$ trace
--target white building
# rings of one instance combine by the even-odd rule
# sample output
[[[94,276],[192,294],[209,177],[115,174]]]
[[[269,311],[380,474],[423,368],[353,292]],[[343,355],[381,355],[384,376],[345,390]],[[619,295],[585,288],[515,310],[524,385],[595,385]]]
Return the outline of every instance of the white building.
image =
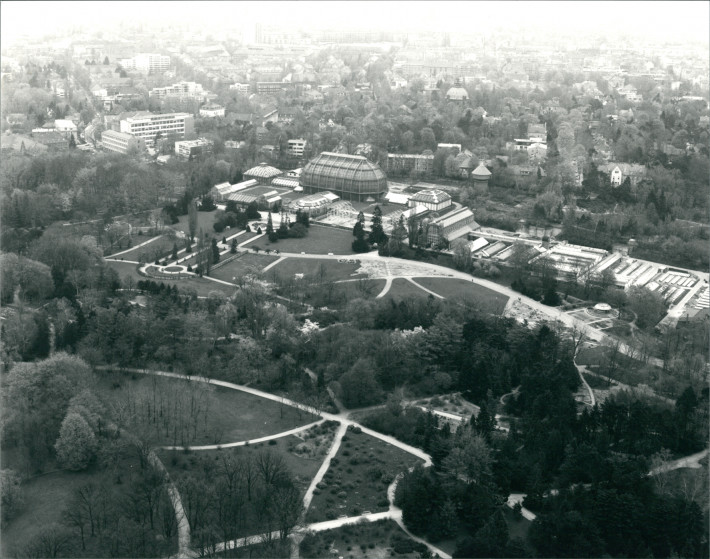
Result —
[[[173,134],[178,138],[183,138],[193,132],[194,128],[194,120],[191,114],[184,113],[154,114],[147,112],[139,112],[120,120],[120,131],[143,139],[148,147],[154,146],[156,135],[161,134],[163,138]]]
[[[69,134],[76,135],[77,131],[77,127],[73,121],[64,119],[58,119],[54,121],[55,129],[60,132],[64,133],[68,136]]]
[[[225,117],[225,108],[221,106],[212,104],[213,105],[205,105],[199,109],[199,115],[204,118]]]
[[[250,85],[247,83],[244,84],[240,83],[236,83],[229,86],[230,91],[231,90],[236,91],[240,94],[244,94],[244,95],[248,94],[250,89]]]
[[[175,97],[183,99],[188,98],[202,100],[206,98],[208,92],[204,90],[201,84],[194,82],[187,82],[183,81],[172,85],[164,87],[158,87],[154,88],[149,92],[149,96],[160,99],[167,97]]]
[[[119,60],[119,64],[126,70],[136,70],[144,74],[157,74],[162,73],[168,70],[170,66],[170,57],[165,55],[145,53],[141,53],[132,58]]]
[[[145,143],[143,139],[129,134],[112,130],[105,130],[101,136],[101,143],[104,149],[125,154],[133,147],[141,151],[145,148]]]
[[[288,155],[296,157],[302,157],[304,154],[304,150],[307,143],[306,139],[292,139],[288,141]]]
[[[200,155],[207,153],[211,153],[213,149],[213,141],[203,138],[199,138],[195,140],[176,141],[174,149],[177,156],[183,159],[189,159],[191,156]]]

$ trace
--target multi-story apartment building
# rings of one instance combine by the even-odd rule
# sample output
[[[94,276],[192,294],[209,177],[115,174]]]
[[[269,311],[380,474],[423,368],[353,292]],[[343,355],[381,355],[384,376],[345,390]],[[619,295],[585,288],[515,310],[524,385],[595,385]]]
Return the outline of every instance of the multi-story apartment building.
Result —
[[[244,94],[245,95],[249,93],[250,88],[250,84],[246,83],[235,83],[231,85],[230,84],[229,89],[232,90],[236,91],[240,94]]]
[[[200,83],[192,82],[187,82],[183,81],[170,86],[153,88],[149,93],[149,96],[160,99],[168,96],[182,98],[180,99],[189,98],[200,100],[204,100],[207,94]]]
[[[138,137],[143,138],[147,146],[153,147],[157,135],[160,134],[165,137],[172,134],[181,139],[194,132],[194,120],[191,114],[185,113],[155,114],[147,112],[139,112],[125,117],[120,120],[120,131]]]
[[[213,149],[213,141],[203,138],[199,138],[195,140],[187,140],[175,142],[175,153],[179,158],[188,159],[191,157],[212,153]]]
[[[257,82],[257,93],[260,95],[264,95],[275,94],[286,89],[290,89],[294,86],[292,84],[283,82]]]
[[[204,118],[225,117],[225,107],[213,104],[211,105],[205,105],[199,109],[199,115]]]
[[[145,149],[145,144],[144,139],[127,133],[119,132],[112,130],[107,130],[102,133],[101,142],[105,149],[116,152],[125,154],[130,148],[134,147],[139,150]]]
[[[307,143],[306,139],[292,139],[288,141],[288,155],[296,157],[302,157],[304,154],[304,150]]]
[[[157,74],[162,73],[168,70],[170,66],[170,57],[168,56],[157,54],[142,53],[131,58],[119,60],[119,62],[122,67],[127,70],[136,70],[145,74]]]
[[[424,174],[432,174],[434,155],[402,154],[388,154],[387,167],[387,172],[393,174],[406,174],[415,171]]]

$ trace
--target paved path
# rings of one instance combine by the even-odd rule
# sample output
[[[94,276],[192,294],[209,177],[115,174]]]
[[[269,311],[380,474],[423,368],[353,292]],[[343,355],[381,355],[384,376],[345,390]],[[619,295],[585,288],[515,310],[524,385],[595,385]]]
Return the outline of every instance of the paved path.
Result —
[[[313,498],[315,488],[322,480],[330,465],[332,459],[337,453],[340,447],[343,437],[347,430],[347,424],[341,423],[336,433],[330,448],[319,469],[313,479],[307,490],[303,500],[303,509],[301,521],[303,521]]]
[[[113,259],[116,257],[127,253],[151,243],[163,237],[163,235],[159,235],[144,242],[130,248],[117,253],[110,255],[107,259]]]
[[[589,394],[590,400],[590,406],[593,407],[596,405],[596,401],[595,396],[592,390],[584,377],[583,372],[587,372],[586,370],[586,366],[578,365],[575,363],[579,376],[584,386],[587,390]]]
[[[187,450],[191,451],[214,450],[251,445],[275,439],[281,438],[298,433],[325,422],[325,419],[321,419],[287,431],[280,432],[276,434],[265,436],[260,438],[228,443],[197,446],[164,446],[160,448],[164,450],[183,451]]]
[[[264,273],[269,270],[283,261],[287,259],[287,257],[281,256],[275,261],[271,263],[265,267],[261,270],[261,273]]]
[[[424,287],[415,281],[410,277],[405,278],[411,283],[420,289],[440,299],[444,299],[446,298]]]
[[[406,444],[396,439],[365,427],[354,421],[347,418],[347,410],[337,414],[320,412],[322,419],[307,426],[298,428],[294,431],[305,429],[326,420],[332,420],[341,423],[328,454],[310,485],[304,497],[304,511],[308,509],[312,500],[315,487],[322,479],[328,469],[331,461],[339,449],[343,436],[350,425],[359,427],[363,433],[373,436],[422,459],[426,468],[432,465],[431,457],[424,451]],[[154,375],[206,383],[241,391],[294,407],[310,413],[317,413],[313,408],[283,397],[246,386],[204,377],[190,376],[171,372],[132,368],[123,368],[102,366],[97,368],[103,370],[110,370],[114,369],[129,372]],[[390,512],[377,514],[385,518],[391,518],[397,522],[408,535],[445,559],[451,559],[449,555],[409,532],[404,525],[401,516],[401,511],[393,505],[397,479],[388,489],[388,497],[390,501]],[[183,522],[183,532],[181,533],[179,557],[194,557],[189,547],[189,527],[177,490],[174,486],[170,497],[178,500],[174,504],[179,524]],[[218,544],[216,548],[219,551],[263,542],[266,536],[279,537],[277,532],[270,535],[266,534],[250,536]],[[344,524],[357,522],[363,518],[371,519],[377,515],[362,516],[335,520],[333,527],[338,527],[338,521]],[[208,445],[204,447],[192,447],[193,450],[224,448],[230,446],[241,446],[245,441],[223,445]],[[291,434],[287,432],[274,435],[258,440],[265,440]],[[329,524],[317,523],[323,531]],[[178,449],[182,447],[167,447],[165,448]]]
[[[550,319],[558,321],[568,327],[584,328],[587,323],[566,313],[560,309],[544,305],[513,290],[489,280],[471,276],[470,274],[435,264],[389,257],[380,256],[376,251],[356,255],[358,260],[381,261],[388,267],[387,280],[384,290],[375,298],[380,298],[387,294],[391,286],[391,280],[402,275],[394,276],[389,273],[389,264],[405,265],[412,269],[421,271],[421,273],[414,272],[411,277],[428,277],[428,272],[436,272],[436,277],[446,277],[466,280],[504,295],[509,298],[506,310],[517,300],[524,303],[535,311]],[[344,255],[335,255],[288,253],[281,252],[281,256],[310,259],[342,259]],[[598,329],[589,329],[588,337],[597,342],[603,342],[611,337]],[[621,343],[619,347],[620,352],[632,356],[635,352],[625,344]],[[648,363],[658,366],[663,366],[662,360],[653,357]]]
[[[375,298],[382,298],[390,291],[394,277],[390,274],[390,270],[387,261],[385,261],[386,275],[385,277],[386,281],[385,285],[380,293]]]

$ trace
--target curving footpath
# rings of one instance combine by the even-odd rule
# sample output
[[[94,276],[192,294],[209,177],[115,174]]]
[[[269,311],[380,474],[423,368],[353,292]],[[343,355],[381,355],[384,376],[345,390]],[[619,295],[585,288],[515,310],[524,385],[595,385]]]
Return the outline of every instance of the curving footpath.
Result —
[[[274,401],[321,416],[320,420],[291,430],[250,441],[250,443],[274,439],[307,429],[326,420],[337,421],[340,425],[332,442],[329,451],[305,494],[303,502],[302,522],[313,498],[316,485],[321,481],[329,467],[332,459],[338,452],[344,435],[350,426],[359,427],[363,433],[370,435],[422,459],[425,467],[430,467],[432,463],[431,457],[423,451],[391,437],[365,427],[347,417],[351,411],[342,409],[338,414],[317,411],[311,407],[280,396],[249,387],[219,380],[202,377],[190,376],[178,373],[145,369],[102,366],[98,370],[113,370],[167,377],[200,382],[237,390]],[[425,545],[433,553],[444,559],[451,559],[450,555],[408,531],[402,519],[402,511],[393,504],[397,484],[404,474],[400,473],[388,488],[389,510],[385,512],[351,517],[301,526],[296,530],[297,536],[309,531],[323,531],[366,520],[392,519],[414,540]],[[170,482],[168,490],[178,520],[179,542],[179,551],[177,557],[181,559],[191,558],[198,555],[190,548],[190,528],[176,487]],[[256,544],[278,537],[278,531],[270,534],[261,534],[249,536],[217,544],[213,549],[217,552]],[[240,441],[221,445],[211,445],[187,447],[192,450],[211,450],[245,445],[248,441]],[[161,447],[170,450],[184,450],[186,447]],[[163,471],[164,467],[157,457],[153,454]],[[209,550],[201,550],[205,553]]]

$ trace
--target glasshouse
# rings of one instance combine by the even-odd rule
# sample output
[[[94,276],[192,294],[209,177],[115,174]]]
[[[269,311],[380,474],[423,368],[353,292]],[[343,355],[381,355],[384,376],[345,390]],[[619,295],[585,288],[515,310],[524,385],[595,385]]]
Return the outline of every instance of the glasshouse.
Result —
[[[300,180],[300,184],[306,192],[316,192],[328,190],[347,200],[363,201],[378,200],[387,190],[387,183],[385,175],[378,165],[361,156],[323,152],[308,163],[303,170]]]

